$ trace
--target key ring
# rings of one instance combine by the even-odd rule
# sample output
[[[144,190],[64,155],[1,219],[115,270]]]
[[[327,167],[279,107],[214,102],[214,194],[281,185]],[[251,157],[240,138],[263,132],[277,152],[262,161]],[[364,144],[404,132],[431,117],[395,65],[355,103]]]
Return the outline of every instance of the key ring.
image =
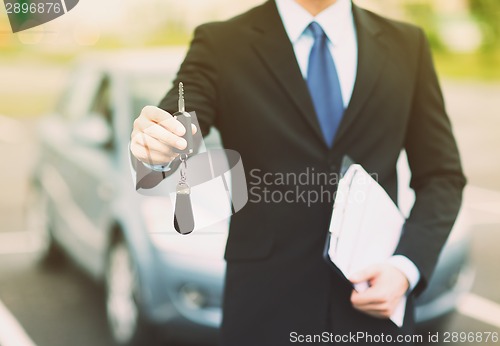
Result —
[[[180,178],[181,182],[186,182],[186,178],[187,162],[188,155],[186,154],[181,154],[180,157],[181,165],[185,166],[183,167],[181,167],[180,170]]]

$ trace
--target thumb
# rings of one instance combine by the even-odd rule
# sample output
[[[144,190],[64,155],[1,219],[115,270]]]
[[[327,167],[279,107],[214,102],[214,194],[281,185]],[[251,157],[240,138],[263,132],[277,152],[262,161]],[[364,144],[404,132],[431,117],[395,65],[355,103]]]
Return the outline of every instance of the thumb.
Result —
[[[372,280],[374,278],[380,273],[380,267],[378,266],[372,266],[367,268],[352,275],[349,279],[351,282],[355,284]]]

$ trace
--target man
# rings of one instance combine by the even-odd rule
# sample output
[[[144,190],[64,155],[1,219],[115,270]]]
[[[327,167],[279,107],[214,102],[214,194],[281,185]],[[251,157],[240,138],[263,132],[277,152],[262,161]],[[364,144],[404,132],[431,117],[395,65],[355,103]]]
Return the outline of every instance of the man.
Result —
[[[327,265],[322,255],[332,209],[332,200],[309,204],[298,198],[292,203],[273,203],[262,199],[249,203],[232,218],[225,256],[227,267],[220,343],[225,346],[273,346],[288,345],[296,340],[294,336],[315,336],[328,331],[340,336],[361,331],[373,336],[408,334],[413,331],[413,298],[424,290],[458,212],[465,180],[426,40],[421,30],[410,25],[388,20],[355,6],[348,0],[276,0],[270,1],[226,22],[206,24],[197,28],[189,51],[180,69],[174,85],[182,81],[185,87],[187,110],[196,112],[203,136],[214,126],[220,131],[224,146],[241,153],[248,181],[257,175],[285,173],[298,175],[304,172],[338,173],[343,156],[348,155],[370,172],[377,174],[379,182],[396,202],[397,192],[396,162],[402,149],[406,149],[412,173],[411,185],[416,194],[416,202],[404,227],[402,237],[393,258],[348,280]],[[170,115],[177,108],[177,91],[174,87],[158,107],[146,107],[134,124],[131,145],[133,156],[156,170],[169,170],[168,164],[176,157],[173,148],[185,148],[182,126]],[[404,295],[408,296],[404,326],[400,329],[388,319]],[[361,293],[354,291],[352,282],[370,282],[370,288]],[[289,187],[272,183],[264,186],[273,192],[283,192]],[[317,183],[299,187],[304,191],[321,191]],[[336,184],[325,186],[333,194]],[[264,179],[256,179],[255,184],[265,185]]]

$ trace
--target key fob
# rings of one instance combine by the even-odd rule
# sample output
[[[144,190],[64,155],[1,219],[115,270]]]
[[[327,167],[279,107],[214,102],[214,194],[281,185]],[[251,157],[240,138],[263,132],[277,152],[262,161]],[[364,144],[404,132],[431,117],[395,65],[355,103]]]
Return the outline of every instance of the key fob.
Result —
[[[186,140],[187,144],[186,149],[182,150],[175,148],[174,149],[175,152],[181,154],[185,154],[190,155],[193,153],[194,149],[192,130],[192,126],[191,125],[192,123],[190,114],[186,112],[177,112],[172,115],[178,118],[176,119],[184,126],[186,130],[184,135],[182,137]]]

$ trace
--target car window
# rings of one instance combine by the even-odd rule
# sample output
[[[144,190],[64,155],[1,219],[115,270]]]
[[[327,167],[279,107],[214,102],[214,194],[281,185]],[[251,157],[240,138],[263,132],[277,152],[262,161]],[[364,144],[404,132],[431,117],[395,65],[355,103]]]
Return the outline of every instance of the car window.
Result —
[[[72,73],[64,93],[59,102],[57,109],[60,115],[68,120],[73,121],[80,119],[88,114],[99,83],[100,76],[99,72],[91,68],[82,66],[75,69]]]
[[[112,109],[110,96],[110,81],[108,77],[104,77],[101,81],[98,88],[90,110],[90,114],[102,116],[110,126],[112,121]]]
[[[111,98],[111,84],[109,76],[104,76],[99,83],[97,90],[88,113],[89,116],[97,117],[102,118],[107,126],[111,129],[113,128],[112,124],[113,118],[113,110]],[[110,140],[103,146],[107,149],[112,149],[114,141],[111,135]],[[110,132],[113,134],[113,131]]]

